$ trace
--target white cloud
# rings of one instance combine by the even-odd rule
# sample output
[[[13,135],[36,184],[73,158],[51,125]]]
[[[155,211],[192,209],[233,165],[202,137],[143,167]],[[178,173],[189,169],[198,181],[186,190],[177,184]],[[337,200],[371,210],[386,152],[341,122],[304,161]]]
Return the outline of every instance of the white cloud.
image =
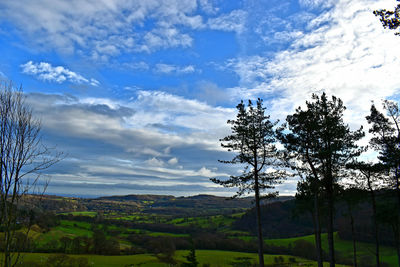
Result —
[[[65,53],[83,53],[95,60],[105,61],[112,57],[128,51],[145,51],[149,52],[170,47],[187,47],[192,45],[192,37],[187,33],[193,29],[200,29],[204,28],[203,18],[197,14],[200,8],[212,12],[213,8],[207,1],[201,1],[199,6],[196,0],[170,0],[166,1],[154,0],[137,0],[129,1],[113,0],[103,1],[81,0],[61,0],[56,3],[51,0],[43,0],[35,1],[24,0],[20,1],[1,1],[0,6],[2,13],[1,19],[16,25],[31,47],[36,44],[40,47],[54,48]]]
[[[216,173],[211,170],[206,168],[206,167],[203,166],[199,171],[198,170],[199,175],[210,178],[218,176],[219,174]]]
[[[137,100],[134,105],[138,108],[138,112],[133,115],[130,119],[133,126],[158,124],[174,127],[185,128],[207,133],[213,135],[221,134],[221,129],[228,129],[226,121],[235,116],[235,112],[233,108],[213,107],[203,102],[185,98],[180,96],[174,95],[159,91],[137,91],[138,95]]]
[[[325,8],[330,7],[335,4],[335,0],[299,0],[299,4],[304,7],[311,8],[316,8],[320,7]]]
[[[165,163],[161,160],[154,157],[153,158],[146,160],[146,164],[153,167],[160,167],[164,166]]]
[[[214,13],[218,12],[219,8],[213,6],[213,4],[208,0],[198,0],[198,2],[200,6],[203,11],[209,14],[216,14]]]
[[[155,65],[155,67],[154,71],[159,73],[170,74],[187,74],[195,72],[195,68],[193,65],[181,66],[174,65],[168,64],[159,63]]]
[[[188,34],[180,33],[178,29],[174,28],[159,28],[145,34],[143,38],[144,40],[143,44],[138,48],[139,51],[152,52],[161,48],[180,47],[190,47],[193,41],[192,37]]]
[[[134,70],[148,70],[150,68],[148,64],[146,62],[142,61],[138,62],[136,62],[124,63],[120,64],[123,66],[121,67],[128,68]]]
[[[221,16],[214,18],[210,18],[207,22],[207,24],[210,29],[227,31],[231,31],[235,32],[239,34],[243,32],[245,28],[246,20],[247,16],[247,12],[242,10],[235,10],[228,14],[219,15]]]
[[[347,121],[355,125],[360,124],[368,113],[370,100],[386,98],[398,92],[400,88],[400,81],[398,77],[398,70],[400,66],[400,55],[397,48],[400,43],[400,39],[391,32],[383,29],[378,19],[372,14],[373,10],[381,7],[380,3],[370,0],[366,1],[340,0],[331,8],[312,20],[308,26],[310,31],[295,38],[289,49],[268,57],[260,56],[244,57],[227,62],[227,66],[233,69],[240,76],[241,86],[231,89],[233,95],[241,94],[250,97],[266,96],[274,98],[268,104],[275,114],[281,118],[289,112],[293,112],[294,108],[308,100],[313,92],[325,92],[341,97],[348,109],[346,116]]]
[[[93,86],[97,86],[96,87],[100,85],[100,82],[95,79],[91,78],[90,80],[90,84]]]
[[[169,160],[168,161],[169,164],[172,165],[176,165],[178,162],[178,158],[174,157]]]
[[[80,84],[84,83],[89,84],[93,86],[99,86],[100,83],[97,80],[92,78],[89,80],[82,76],[62,66],[53,66],[49,63],[44,62],[36,63],[31,62],[33,61],[28,61],[27,63],[20,65],[23,73],[35,76],[39,79],[44,81],[55,82],[59,83],[68,82]]]
[[[95,98],[71,99],[67,97],[61,97],[42,95],[30,98],[30,103],[42,118],[44,128],[50,131],[56,131],[63,135],[76,138],[87,138],[116,146],[124,151],[137,155],[149,155],[153,158],[159,159],[167,156],[171,159],[175,155],[170,155],[172,148],[194,146],[200,150],[221,151],[218,140],[229,132],[229,128],[225,121],[234,117],[234,109],[210,106],[205,103],[158,91],[137,91],[137,97],[128,101],[119,101],[103,98]],[[51,114],[47,111],[51,109]]]

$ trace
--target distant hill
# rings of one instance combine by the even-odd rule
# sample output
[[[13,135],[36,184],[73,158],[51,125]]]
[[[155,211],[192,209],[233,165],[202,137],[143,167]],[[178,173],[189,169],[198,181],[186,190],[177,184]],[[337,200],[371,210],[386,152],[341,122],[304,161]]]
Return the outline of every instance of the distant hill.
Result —
[[[96,198],[88,198],[62,197],[50,195],[38,196],[32,195],[26,196],[32,200],[40,207],[49,211],[62,212],[85,211],[108,212],[125,212],[123,213],[138,212],[168,215],[197,216],[219,214],[228,214],[240,211],[244,211],[254,206],[252,197],[238,198],[230,199],[232,198],[201,194],[199,195],[184,197],[177,197],[169,195],[136,195],[108,196]],[[294,198],[284,196],[269,201],[273,202],[280,201],[286,201]]]

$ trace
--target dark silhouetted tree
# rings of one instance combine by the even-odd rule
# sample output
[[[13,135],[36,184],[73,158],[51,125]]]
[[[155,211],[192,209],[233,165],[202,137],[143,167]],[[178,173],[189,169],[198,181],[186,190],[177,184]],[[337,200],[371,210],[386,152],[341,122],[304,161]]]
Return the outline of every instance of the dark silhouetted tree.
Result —
[[[396,218],[400,218],[400,111],[397,103],[385,99],[382,104],[386,115],[379,111],[374,104],[371,106],[370,115],[365,118],[371,126],[369,132],[373,134],[373,136],[370,141],[371,146],[377,151],[379,152],[378,160],[389,170],[389,186],[395,189],[397,197],[397,214]],[[400,263],[400,245],[397,249],[399,265]],[[398,234],[396,237],[396,244],[400,244]]]
[[[242,175],[236,176],[231,176],[230,179],[222,180],[216,178],[210,179],[216,183],[228,187],[238,187],[235,197],[247,193],[254,192],[255,196],[258,238],[259,262],[260,266],[264,266],[263,251],[263,240],[262,235],[260,206],[261,192],[268,189],[273,189],[275,184],[279,183],[287,175],[286,171],[279,169],[267,170],[267,167],[273,168],[275,166],[279,165],[278,152],[275,146],[276,138],[274,127],[277,124],[270,121],[270,116],[265,115],[265,109],[262,104],[262,100],[258,99],[255,107],[249,99],[247,107],[242,101],[237,106],[238,113],[235,120],[227,120],[231,126],[232,134],[220,140],[221,146],[233,152],[237,153],[231,161],[219,161],[223,163],[245,165]],[[268,195],[271,196],[276,195],[277,191]]]
[[[323,267],[323,254],[321,240],[321,205],[322,207],[321,201],[320,190],[313,182],[314,179],[310,178],[306,178],[298,182],[297,186],[296,201],[296,208],[297,212],[309,212],[311,213],[314,229],[316,256],[319,267]]]
[[[318,157],[321,147],[320,141],[316,138],[320,130],[320,126],[315,118],[312,109],[303,110],[299,107],[293,115],[287,116],[286,123],[278,132],[278,137],[285,148],[284,158],[287,165],[297,171],[302,180],[298,182],[296,197],[299,207],[303,209],[307,209],[311,212],[313,219],[315,239],[317,260],[319,267],[323,265],[321,240],[320,197],[322,189],[321,176],[318,169],[320,165]],[[284,131],[285,128],[290,131]]]
[[[359,188],[355,186],[351,186],[351,187],[344,189],[343,187],[340,193],[340,194],[345,203],[347,207],[347,211],[342,214],[350,218],[350,223],[351,233],[353,245],[353,263],[354,267],[358,267],[357,254],[357,248],[356,241],[355,228],[354,213],[357,207],[362,200],[363,202],[363,197],[362,190]]]
[[[188,261],[181,266],[185,267],[197,267],[199,263],[197,260],[196,255],[195,248],[193,240],[190,240],[191,246],[190,250],[188,255],[185,256],[185,259]]]
[[[398,4],[393,11],[388,10],[384,9],[378,10],[373,11],[374,15],[380,17],[380,21],[381,21],[384,28],[387,28],[392,30],[396,30],[400,25],[400,4]],[[400,35],[400,33],[396,31],[395,35]],[[400,1],[400,0],[396,0],[399,1]]]
[[[373,215],[372,216],[375,244],[376,266],[380,266],[379,234],[378,232],[377,209],[376,195],[376,191],[381,188],[385,185],[384,181],[385,175],[384,176],[385,169],[384,165],[380,164],[379,163],[375,164],[371,162],[367,163],[363,162],[353,162],[355,163],[348,164],[347,167],[357,171],[356,173],[353,172],[357,188],[368,191],[372,208]],[[353,189],[353,192],[348,192],[344,197],[348,204],[352,202],[356,201],[357,194]]]
[[[333,232],[334,204],[335,191],[338,187],[338,183],[346,164],[359,155],[361,151],[356,142],[364,136],[364,132],[360,129],[356,131],[350,131],[349,127],[343,122],[343,114],[345,107],[340,99],[333,96],[330,101],[324,92],[320,97],[314,93],[312,96],[312,102],[306,102],[306,109],[298,108],[295,113],[287,118],[288,127],[291,133],[282,136],[282,140],[289,156],[293,155],[300,162],[299,171],[305,170],[305,177],[310,177],[316,186],[323,190],[327,205],[327,223],[330,266],[334,266],[335,262]]]

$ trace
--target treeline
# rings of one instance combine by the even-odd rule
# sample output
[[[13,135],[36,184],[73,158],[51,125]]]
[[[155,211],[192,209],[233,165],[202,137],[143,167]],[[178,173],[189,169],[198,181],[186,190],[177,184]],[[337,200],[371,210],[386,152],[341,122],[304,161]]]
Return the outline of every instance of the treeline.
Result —
[[[278,139],[284,147],[281,154],[286,167],[291,169],[301,178],[297,185],[296,202],[296,209],[301,212],[308,213],[312,222],[315,239],[318,266],[322,267],[323,255],[321,240],[321,232],[326,230],[328,238],[328,251],[330,266],[333,267],[337,261],[335,255],[334,237],[335,225],[339,216],[346,218],[347,226],[344,231],[340,231],[343,236],[349,237],[349,231],[353,244],[353,265],[357,267],[357,239],[373,241],[375,245],[375,266],[381,266],[380,251],[381,225],[391,229],[392,244],[396,246],[400,264],[400,238],[399,234],[400,200],[400,115],[398,103],[387,100],[383,100],[381,110],[373,103],[370,108],[370,112],[365,121],[369,124],[369,131],[372,137],[369,141],[369,146],[361,146],[360,141],[366,136],[362,127],[356,130],[351,130],[344,120],[344,112],[346,108],[341,99],[334,96],[329,97],[324,93],[320,96],[313,94],[311,101],[306,101],[305,107],[298,107],[294,113],[287,116],[286,121],[277,131]],[[364,221],[355,220],[356,213],[360,210],[361,203],[367,206],[368,215],[364,214]],[[373,149],[378,153],[377,161],[362,161],[369,156],[363,154],[369,149]],[[368,238],[359,231],[364,227],[372,234]],[[395,192],[387,199],[379,191]],[[386,214],[386,218],[379,215]],[[342,213],[338,214],[339,209]]]
[[[298,107],[294,114],[287,116],[286,123],[279,129],[278,138],[284,146],[283,155],[286,165],[296,172],[302,178],[298,184],[296,197],[297,203],[297,208],[309,213],[313,223],[317,255],[318,265],[322,266],[323,255],[321,241],[321,232],[325,228],[328,234],[329,256],[330,266],[334,266],[336,261],[333,234],[335,230],[335,209],[339,199],[344,203],[341,207],[348,219],[353,243],[353,265],[357,267],[356,231],[361,227],[355,224],[354,216],[361,202],[368,203],[370,208],[370,216],[364,221],[370,223],[369,231],[372,235],[375,244],[376,266],[381,266],[380,253],[380,222],[384,223],[392,229],[392,235],[398,254],[398,259],[400,264],[399,220],[400,210],[400,113],[397,102],[386,100],[382,102],[382,109],[378,109],[375,104],[371,104],[370,113],[366,118],[372,137],[369,142],[369,147],[374,149],[378,154],[377,162],[361,160],[364,153],[368,148],[360,145],[360,140],[366,135],[362,128],[352,131],[344,121],[344,112],[346,108],[341,100],[333,96],[330,98],[324,93],[320,96],[314,94],[311,101],[306,102],[305,108]],[[384,200],[376,192],[383,189],[393,189],[395,197]],[[384,207],[387,218],[381,219],[379,214]],[[378,205],[383,201],[384,205]]]
[[[301,178],[297,185],[296,208],[300,213],[309,213],[309,219],[305,223],[312,226],[315,239],[318,266],[323,267],[323,253],[320,235],[323,231],[327,233],[329,262],[331,267],[336,264],[334,235],[339,197],[345,203],[341,206],[349,219],[354,252],[353,265],[357,267],[356,229],[360,229],[354,222],[354,213],[357,209],[360,201],[368,202],[371,212],[367,220],[371,226],[370,231],[375,244],[376,266],[381,266],[380,255],[380,210],[377,193],[378,190],[394,190],[396,200],[384,205],[387,216],[386,223],[390,226],[400,265],[400,233],[400,111],[397,102],[384,100],[380,109],[373,103],[365,122],[369,124],[369,131],[372,137],[369,141],[369,146],[362,146],[361,143],[366,134],[363,128],[352,130],[344,120],[345,107],[342,100],[334,96],[329,97],[323,92],[321,95],[313,94],[311,99],[296,109],[294,113],[287,116],[285,122],[279,126],[277,121],[272,121],[265,111],[262,100],[258,99],[255,105],[249,100],[247,107],[242,100],[237,106],[237,115],[235,120],[227,120],[233,133],[220,140],[221,146],[236,154],[232,160],[223,160],[222,163],[239,164],[245,168],[240,175],[225,179],[213,178],[212,181],[226,187],[238,187],[237,196],[254,191],[255,201],[254,216],[256,220],[252,227],[258,237],[259,264],[263,267],[263,234],[272,235],[263,229],[261,222],[282,214],[267,211],[260,206],[261,192],[270,190],[265,197],[270,198],[275,196],[279,193],[270,191],[286,177],[297,176]],[[295,224],[275,225],[268,224],[267,228],[278,231],[284,227],[296,229],[283,231],[291,235],[302,228]],[[378,157],[369,161],[364,161],[369,155],[364,153],[371,149],[375,150]],[[363,197],[359,197],[359,191],[364,192]],[[281,149],[277,148],[278,143],[282,145]]]
[[[362,190],[356,191],[352,189],[350,191],[337,196],[336,200],[334,228],[342,239],[348,240],[352,240],[352,234],[356,235],[355,236],[356,241],[374,243],[375,241],[372,231],[373,227],[371,218],[374,214],[370,202],[368,192]],[[267,239],[297,237],[314,234],[314,230],[312,224],[312,217],[310,213],[304,211],[303,203],[295,199],[289,201],[269,203],[261,207],[262,215],[263,234]],[[377,209],[379,234],[379,240],[381,245],[395,246],[394,232],[392,227],[393,219],[388,212],[394,209],[393,205],[397,202],[394,190],[381,190],[376,192]],[[254,207],[233,223],[232,227],[236,230],[246,231],[256,235],[256,225],[255,212]],[[352,213],[354,228],[354,232],[352,233],[350,216],[347,201],[342,195],[351,193],[356,202],[352,209]],[[321,210],[321,222],[322,226],[327,224],[324,220],[326,214],[326,210]],[[322,232],[326,232],[326,227],[321,227]]]

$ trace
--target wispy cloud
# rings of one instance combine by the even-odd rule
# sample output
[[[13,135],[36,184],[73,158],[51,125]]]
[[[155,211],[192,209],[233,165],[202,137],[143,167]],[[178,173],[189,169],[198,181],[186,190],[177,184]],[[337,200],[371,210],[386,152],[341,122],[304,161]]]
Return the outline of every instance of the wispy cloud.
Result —
[[[195,72],[195,68],[193,65],[181,66],[174,65],[168,64],[158,63],[160,64],[156,64],[155,67],[154,71],[158,73],[169,74],[187,74]]]
[[[96,60],[105,61],[124,52],[141,51],[151,52],[171,47],[186,47],[192,45],[192,38],[189,33],[192,29],[200,29],[204,27],[203,18],[197,14],[200,10],[196,0],[190,0],[180,1],[176,0],[166,1],[151,0],[143,1],[139,0],[129,1],[110,0],[106,1],[76,0],[62,0],[55,3],[51,0],[44,0],[34,1],[24,0],[22,1],[1,1],[0,6],[2,13],[1,19],[10,21],[28,38],[30,43],[68,53],[83,53]],[[202,1],[200,8],[211,12],[215,8],[207,1]]]
[[[207,22],[207,24],[210,29],[227,31],[231,31],[235,32],[239,34],[243,32],[245,29],[246,20],[247,16],[247,12],[242,10],[234,10],[228,14],[224,14],[214,18],[210,18]]]
[[[335,4],[335,0],[299,0],[299,4],[304,7],[311,8],[318,8],[320,7],[325,8],[330,7]]]
[[[7,77],[1,70],[0,73],[0,78],[6,79]]]
[[[61,83],[65,82],[69,82],[79,84],[89,84],[93,86],[98,86],[101,84],[97,80],[92,78],[88,79],[62,66],[53,66],[49,63],[43,62],[37,63],[31,62],[33,61],[28,61],[27,63],[20,65],[23,73],[30,75],[35,76],[39,79],[45,81]]]
[[[340,0],[330,9],[326,10],[316,17],[309,20],[308,25],[308,31],[294,39],[289,49],[279,52],[272,56],[254,56],[242,57],[228,61],[226,66],[236,72],[240,78],[240,86],[231,89],[234,96],[240,94],[250,97],[267,96],[270,100],[269,105],[276,115],[281,117],[289,112],[293,111],[296,106],[303,104],[305,100],[310,98],[312,93],[324,91],[342,98],[349,111],[346,115],[349,122],[360,125],[369,109],[369,104],[371,100],[391,97],[400,87],[400,82],[398,78],[398,70],[400,66],[400,56],[398,52],[399,38],[384,30],[372,13],[374,9],[378,8],[376,1],[358,1]],[[318,4],[318,1],[309,1],[309,5]]]

